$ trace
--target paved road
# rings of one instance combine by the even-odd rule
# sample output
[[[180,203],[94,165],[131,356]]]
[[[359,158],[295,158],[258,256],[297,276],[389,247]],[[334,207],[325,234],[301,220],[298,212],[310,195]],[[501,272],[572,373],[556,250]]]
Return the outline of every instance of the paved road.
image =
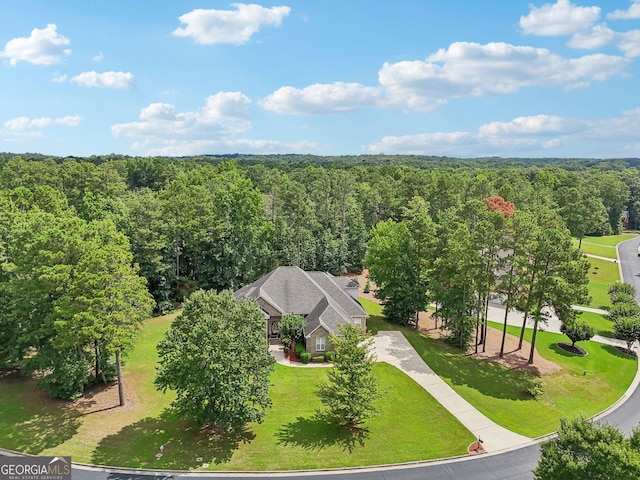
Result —
[[[290,479],[292,476],[312,480],[451,480],[472,478],[478,480],[533,480],[531,471],[537,463],[539,455],[539,445],[533,445],[499,454],[487,454],[455,460],[440,461],[419,465],[391,467],[382,469],[370,468],[339,472],[301,472],[292,474],[274,473],[249,474],[243,473],[219,474],[207,472],[145,472],[87,469],[76,465],[73,470],[73,480],[149,480],[174,478],[194,480],[229,478],[239,478],[251,480],[265,478],[283,480]],[[619,407],[599,417],[599,421],[618,425],[624,432],[629,433],[640,421],[640,389],[635,389]],[[618,248],[624,280],[635,285],[640,302],[640,259],[637,255],[637,249],[640,242],[640,236],[621,244]]]

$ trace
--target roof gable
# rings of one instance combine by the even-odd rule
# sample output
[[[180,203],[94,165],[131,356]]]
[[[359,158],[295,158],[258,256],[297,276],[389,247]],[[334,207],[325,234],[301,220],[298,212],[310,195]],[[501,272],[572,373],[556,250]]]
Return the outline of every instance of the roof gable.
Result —
[[[304,316],[307,321],[304,331],[306,336],[321,325],[330,332],[338,333],[338,325],[353,322],[352,317],[366,317],[367,313],[359,303],[336,281],[336,277],[324,272],[306,272],[296,266],[286,266],[277,268],[253,283],[242,288],[235,292],[236,298],[248,298],[261,299],[283,314],[296,314]]]

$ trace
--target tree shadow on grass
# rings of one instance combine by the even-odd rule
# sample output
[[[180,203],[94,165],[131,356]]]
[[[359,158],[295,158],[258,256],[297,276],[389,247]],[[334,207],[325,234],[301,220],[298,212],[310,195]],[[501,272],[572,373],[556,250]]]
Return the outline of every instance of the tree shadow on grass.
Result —
[[[626,359],[627,360],[635,360],[637,357],[637,352],[632,350],[630,351],[625,348],[622,348],[606,344],[603,344],[601,347],[609,353],[617,357]]]
[[[557,355],[569,358],[582,358],[586,355],[579,355],[566,350],[560,347],[557,343],[556,341],[549,346],[549,349],[553,351]]]
[[[467,355],[462,351],[447,344],[442,340],[430,338],[415,332],[409,332],[405,330],[407,338],[414,348],[436,374],[449,379],[454,385],[465,385],[485,395],[500,399],[515,400],[526,400],[532,398],[527,392],[534,374],[508,368],[495,362],[481,361]],[[409,359],[405,368],[410,371],[413,364]]]
[[[38,390],[33,379],[27,378],[14,372],[4,372],[0,379],[0,432],[0,446],[8,449],[31,454],[37,454],[46,449],[56,447],[74,436],[77,432],[80,425],[80,413],[70,407],[68,402],[49,398],[45,392]]]
[[[370,434],[368,428],[349,428],[341,425],[322,413],[317,413],[308,418],[298,417],[295,421],[282,426],[276,433],[279,445],[288,445],[298,446],[308,450],[316,451],[333,446],[337,446],[350,453],[358,446],[362,447]]]
[[[200,428],[192,422],[178,418],[172,410],[165,410],[158,418],[148,417],[124,428],[117,433],[104,438],[97,446],[92,459],[92,463],[102,465],[151,468],[158,469],[193,469],[208,463],[222,464],[230,461],[234,453],[242,443],[250,443],[256,436],[249,428],[240,428],[227,433],[219,433]],[[160,444],[165,448],[161,453]]]

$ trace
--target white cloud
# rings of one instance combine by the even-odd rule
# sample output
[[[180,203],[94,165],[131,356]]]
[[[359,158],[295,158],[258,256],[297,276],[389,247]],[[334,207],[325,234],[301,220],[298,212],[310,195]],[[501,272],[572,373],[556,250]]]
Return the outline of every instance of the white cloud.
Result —
[[[213,136],[222,137],[228,135],[235,135],[246,131],[251,128],[248,109],[251,100],[240,92],[220,92],[207,98],[204,106],[197,111],[178,112],[174,105],[167,103],[153,103],[141,110],[139,122],[125,123],[112,125],[111,130],[114,135],[135,138],[139,138],[166,143],[182,139],[199,140],[209,139]]]
[[[147,144],[139,144],[134,147],[140,150],[144,150],[147,155],[156,156],[185,156],[206,154],[214,152],[219,153],[238,153],[238,152],[259,154],[278,153],[284,152],[293,153],[307,153],[317,148],[318,144],[315,142],[304,141],[294,142],[286,142],[270,140],[230,139],[224,139],[222,140],[207,140],[185,141],[176,142],[160,147],[156,147],[149,148]]]
[[[139,121],[112,125],[111,129],[113,136],[121,136],[135,139],[132,148],[150,155],[184,156],[211,153],[235,153],[239,152],[260,153],[270,153],[293,152],[307,153],[318,147],[317,143],[308,141],[288,142],[273,140],[238,138],[240,134],[247,132],[252,127],[248,110],[251,100],[241,92],[220,92],[207,98],[203,106],[196,111],[178,111],[175,105],[168,103],[153,103],[142,109],[139,115]]]
[[[520,17],[520,26],[524,34],[530,34],[542,36],[569,35],[587,29],[600,19],[600,8],[595,6],[589,7],[582,7],[574,5],[568,0],[559,0],[554,4],[546,4],[540,7],[530,6],[530,14]]]
[[[629,8],[628,10],[616,10],[608,14],[606,18],[613,19],[640,19],[640,0],[635,0]]]
[[[379,87],[366,87],[357,83],[349,83],[338,82],[331,84],[315,84],[302,89],[297,89],[289,86],[280,88],[263,99],[259,104],[266,110],[282,114],[315,115],[345,112],[364,108],[377,106],[383,97],[383,90]]]
[[[118,72],[110,71],[102,73],[98,73],[94,71],[88,71],[75,76],[70,79],[70,83],[75,83],[82,87],[93,88],[133,89],[136,87],[134,76],[128,72]]]
[[[481,44],[466,42],[456,42],[432,55],[425,60],[404,61],[384,64],[378,73],[379,86],[369,87],[356,83],[315,84],[299,89],[288,86],[280,88],[263,99],[260,104],[264,109],[282,114],[314,115],[346,112],[364,108],[385,107],[430,111],[444,105],[450,98],[457,98],[509,94],[527,87],[558,87],[568,90],[587,87],[594,81],[601,81],[623,72],[630,62],[629,58],[600,54],[590,55],[569,59],[552,53],[546,49],[500,43]]]
[[[442,132],[438,133],[425,133],[413,135],[395,136],[385,136],[381,141],[370,144],[368,148],[371,153],[394,153],[417,154],[425,152],[432,152],[443,149],[450,148],[463,148],[466,146],[473,146],[478,144],[477,136],[469,132]]]
[[[493,122],[483,125],[479,129],[480,136],[512,136],[516,135],[533,136],[567,134],[572,134],[585,129],[585,122],[577,119],[547,115],[538,115],[534,116],[519,117],[509,122]]]
[[[241,45],[247,43],[254,34],[258,32],[263,25],[280,26],[283,18],[287,16],[291,10],[289,6],[280,6],[267,8],[254,4],[233,3],[234,10],[196,9],[179,17],[180,22],[187,26],[178,28],[171,33],[179,37],[192,37],[197,44],[207,45],[218,44],[228,44]]]
[[[545,49],[499,43],[482,44],[463,42],[450,44],[447,50],[442,49],[424,61],[405,61],[392,64],[385,63],[379,73],[379,81],[385,87],[389,102],[398,105],[405,105],[409,108],[428,111],[444,103],[451,98],[470,97],[514,93],[522,88],[538,86],[571,88],[588,86],[592,81],[600,81],[619,73],[629,64],[629,60],[622,57],[599,54],[568,59],[552,53]]]
[[[640,56],[640,30],[632,30],[625,33],[621,35],[621,38],[618,44],[618,48],[628,57],[632,58]]]
[[[590,49],[594,50],[609,45],[614,45],[629,58],[640,56],[640,30],[632,30],[625,32],[617,32],[612,30],[605,24],[598,24],[587,30],[577,33],[568,41],[567,46],[574,48]]]
[[[611,145],[611,152],[637,152],[637,133],[640,129],[640,108],[624,112],[619,117],[588,120],[548,115],[539,115],[516,118],[508,122],[492,122],[480,126],[476,132],[440,132],[398,136],[387,136],[369,145],[368,150],[373,153],[383,152],[388,154],[399,153],[458,155],[464,156],[503,155],[525,153],[525,155],[549,155],[550,150],[567,147],[574,151],[593,141],[606,145]]]
[[[70,44],[70,40],[57,32],[57,26],[54,24],[49,24],[43,29],[34,28],[29,37],[18,37],[11,40],[6,44],[4,50],[0,53],[0,57],[8,58],[10,66],[14,66],[21,61],[37,65],[52,65],[60,63],[64,56],[71,54],[71,50],[64,47]]]
[[[99,52],[98,54],[91,58],[95,62],[101,62],[103,60],[103,56],[102,52]]]
[[[66,82],[67,78],[67,75],[65,74],[60,74],[62,73],[56,71],[53,75],[51,81],[54,83],[62,83]]]
[[[58,125],[62,125],[72,127],[78,127],[83,120],[81,116],[75,115],[73,116],[69,116],[54,118],[48,117],[32,118],[25,116],[13,118],[4,122],[4,127],[8,130],[13,132],[22,131],[30,129],[36,129]]]
[[[612,30],[605,24],[598,24],[584,31],[575,33],[571,39],[566,43],[570,48],[595,49],[601,48],[607,45],[614,45],[619,42],[621,36],[619,33]]]

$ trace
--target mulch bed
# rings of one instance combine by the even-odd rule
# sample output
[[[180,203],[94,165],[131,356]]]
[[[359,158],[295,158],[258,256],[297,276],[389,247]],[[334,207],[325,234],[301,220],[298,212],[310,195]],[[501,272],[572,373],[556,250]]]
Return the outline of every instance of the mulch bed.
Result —
[[[293,351],[289,351],[286,356],[286,358],[292,362],[300,362],[301,364],[301,360],[297,357]]]
[[[581,347],[576,345],[572,345],[564,342],[558,342],[557,345],[563,350],[576,355],[583,356],[587,355],[588,353],[585,349]]]
[[[470,454],[476,454],[483,453],[485,452],[481,442],[477,440],[476,440],[469,445],[467,450],[469,455]]]

